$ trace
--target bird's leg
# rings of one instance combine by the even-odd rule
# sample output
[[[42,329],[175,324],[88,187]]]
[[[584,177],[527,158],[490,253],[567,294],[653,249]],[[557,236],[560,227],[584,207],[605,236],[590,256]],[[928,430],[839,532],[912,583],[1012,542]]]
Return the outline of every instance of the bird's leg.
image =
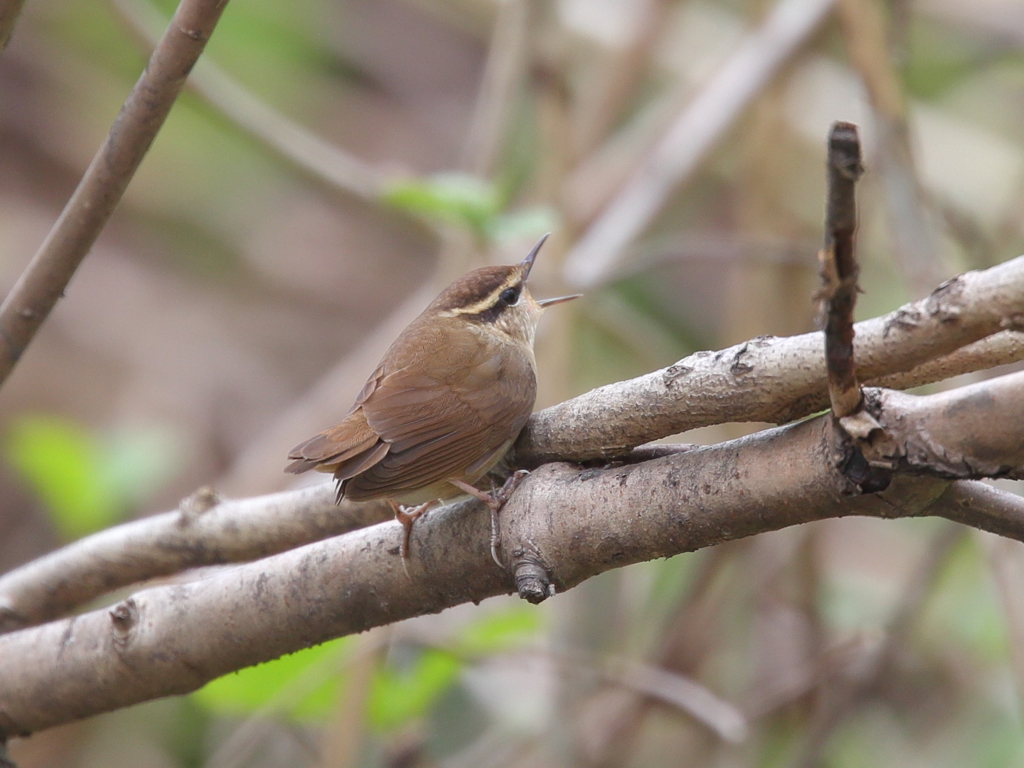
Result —
[[[500,531],[498,525],[498,515],[501,509],[509,499],[524,477],[530,473],[526,470],[518,470],[508,477],[501,488],[488,493],[460,480],[449,479],[448,482],[484,503],[490,511],[491,532],[490,547],[492,558],[499,567],[504,568],[497,554],[501,547]]]
[[[403,535],[400,546],[400,555],[403,561],[403,567],[409,555],[409,547],[412,528],[414,521],[427,511],[427,509],[436,502],[432,500],[414,507],[407,507],[397,504],[393,499],[387,499],[387,501],[394,511],[396,520],[403,526]]]

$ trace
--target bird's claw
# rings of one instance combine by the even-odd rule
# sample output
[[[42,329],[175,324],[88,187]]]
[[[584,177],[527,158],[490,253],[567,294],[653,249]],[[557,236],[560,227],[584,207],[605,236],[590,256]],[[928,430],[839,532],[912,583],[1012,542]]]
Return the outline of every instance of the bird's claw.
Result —
[[[460,480],[450,480],[448,481],[469,495],[479,500],[489,508],[491,528],[490,549],[492,559],[501,569],[505,567],[498,554],[501,549],[501,539],[498,518],[499,512],[508,501],[523,479],[529,474],[528,470],[521,469],[512,473],[505,481],[501,487],[488,493]]]
[[[409,556],[410,540],[413,524],[419,517],[423,515],[434,502],[430,501],[413,507],[408,507],[398,504],[392,500],[387,500],[395,514],[395,518],[403,526],[403,533],[399,549],[403,567],[408,575],[407,561]]]

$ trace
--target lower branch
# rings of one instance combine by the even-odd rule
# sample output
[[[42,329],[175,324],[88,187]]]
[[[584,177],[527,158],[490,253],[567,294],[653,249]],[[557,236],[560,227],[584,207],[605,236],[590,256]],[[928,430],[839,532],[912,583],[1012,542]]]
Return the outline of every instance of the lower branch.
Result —
[[[1008,538],[1020,540],[1020,530],[1024,517],[1024,497],[1001,491],[981,482],[968,481],[951,483],[926,511],[927,514],[937,516]]]
[[[453,505],[431,513],[414,527],[408,576],[397,554],[401,531],[392,521],[221,572],[197,582],[145,589],[112,608],[0,636],[0,735],[19,735],[159,697],[190,692],[220,675],[343,635],[515,590],[517,577],[533,578],[536,595],[565,590],[602,571],[818,519],[855,514],[890,518],[946,512],[935,505],[947,490],[948,480],[897,475],[884,493],[850,497],[850,483],[825,460],[832,423],[821,417],[715,446],[703,447],[637,464],[590,470],[558,463],[544,466],[528,477],[500,515],[503,550],[510,572],[495,567],[488,550],[489,520],[474,501]],[[990,521],[979,504],[971,523],[1024,541],[1024,516],[999,515]]]
[[[1024,372],[1018,372],[932,395],[916,396],[891,390],[869,390],[865,392],[866,411],[876,428],[857,439],[858,446],[872,466],[933,475],[953,479],[982,477],[1020,479],[1024,476],[1024,446],[1021,417],[1024,412]]]
[[[184,500],[178,510],[116,526],[87,537],[0,576],[0,634],[56,618],[108,592],[135,583],[197,567],[257,559],[313,541],[344,533],[394,517],[389,507],[383,504],[335,503],[336,491],[329,482],[315,487],[263,497],[237,500],[220,500],[207,488]]]

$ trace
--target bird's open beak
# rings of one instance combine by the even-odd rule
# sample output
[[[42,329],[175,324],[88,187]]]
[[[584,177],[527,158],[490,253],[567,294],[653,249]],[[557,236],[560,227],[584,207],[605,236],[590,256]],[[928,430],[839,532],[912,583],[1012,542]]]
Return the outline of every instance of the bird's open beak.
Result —
[[[537,300],[536,303],[542,308],[565,302],[581,297],[583,294],[574,294],[565,296],[547,299]]]
[[[531,250],[523,261],[524,269],[523,281],[525,282],[532,268],[535,259],[541,248],[551,233],[548,233],[543,235]],[[583,295],[581,294],[574,294],[565,296],[540,300],[535,300],[537,305],[543,308],[575,299]]]
[[[523,280],[525,281],[528,277],[533,265],[535,259],[541,248],[551,233],[545,233],[531,250],[522,262],[524,268]]]

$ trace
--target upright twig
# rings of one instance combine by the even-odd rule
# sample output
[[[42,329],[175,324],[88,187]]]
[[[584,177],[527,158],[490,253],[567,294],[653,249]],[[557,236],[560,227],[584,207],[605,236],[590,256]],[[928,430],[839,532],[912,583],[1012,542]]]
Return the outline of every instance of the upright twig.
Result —
[[[863,171],[860,145],[856,125],[838,121],[831,128],[828,141],[828,190],[825,229],[825,246],[820,255],[822,283],[821,296],[825,318],[825,344],[829,391],[833,415],[838,419],[851,415],[858,409],[861,399],[857,378],[853,346],[854,333],[853,310],[856,302],[858,267],[855,252],[856,209],[855,194],[856,183]]]
[[[73,274],[90,249],[114,210],[169,112],[190,71],[203,50],[226,4],[226,0],[182,0],[141,76],[127,98],[107,137],[46,239],[0,307],[0,385],[6,379],[39,328],[63,293]]]

